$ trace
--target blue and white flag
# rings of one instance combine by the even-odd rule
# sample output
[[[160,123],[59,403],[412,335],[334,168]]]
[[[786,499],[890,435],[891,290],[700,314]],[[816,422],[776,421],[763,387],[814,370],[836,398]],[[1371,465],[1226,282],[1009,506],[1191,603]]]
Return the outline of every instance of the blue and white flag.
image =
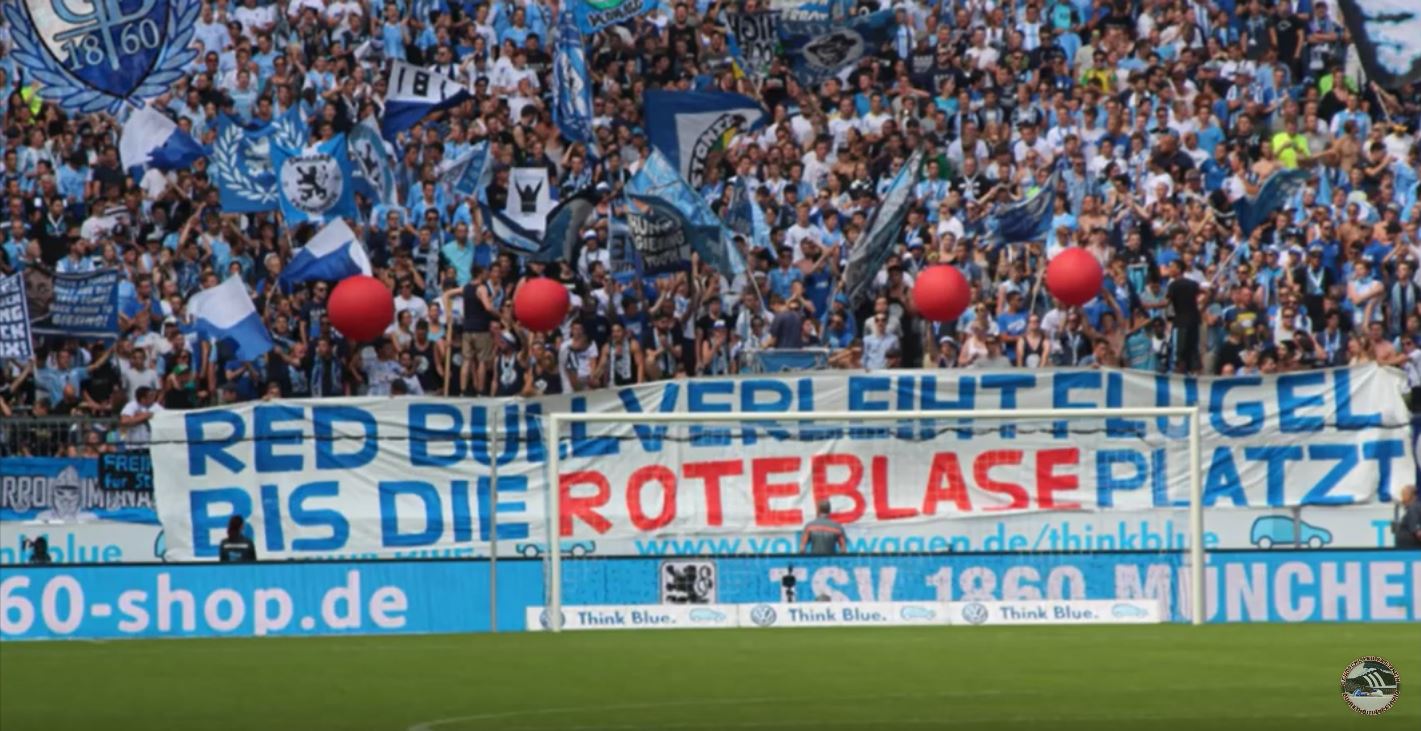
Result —
[[[651,90],[644,94],[644,116],[649,143],[666,157],[678,175],[698,190],[703,183],[705,167],[711,154],[725,149],[736,134],[758,128],[767,121],[767,114],[757,101],[741,94],[718,92],[674,92]]]
[[[581,232],[587,221],[595,211],[599,198],[593,189],[584,189],[574,193],[558,203],[547,216],[546,227],[542,237],[542,246],[533,260],[542,262],[571,261],[576,254],[581,238]]]
[[[570,8],[579,29],[585,34],[591,34],[605,27],[630,20],[650,12],[658,6],[657,0],[569,0]]]
[[[0,359],[13,359],[19,362],[25,362],[34,356],[25,287],[24,275],[21,271],[7,276],[0,276]]]
[[[680,177],[665,156],[653,150],[638,173],[627,183],[626,192],[635,203],[629,212],[628,221],[638,252],[649,275],[667,271],[673,257],[680,256],[682,268],[689,262],[689,252],[693,250],[715,270],[730,279],[744,271],[745,263],[733,244],[731,233],[697,192]]]
[[[1255,195],[1242,198],[1234,202],[1234,210],[1237,215],[1238,223],[1244,234],[1248,235],[1271,215],[1282,208],[1287,201],[1291,200],[1294,194],[1305,185],[1310,176],[1308,172],[1298,169],[1283,169],[1274,172],[1264,181]]]
[[[875,56],[881,47],[892,40],[895,27],[893,10],[884,10],[865,15],[855,16],[842,23],[794,22],[781,19],[778,28],[781,45],[793,73],[802,85],[813,86],[837,75],[866,57]]]
[[[353,191],[354,187],[352,165],[348,154],[345,134],[339,134],[326,141],[300,148],[290,148],[273,141],[271,148],[272,164],[275,171],[282,214],[288,227],[305,222],[322,223],[340,217],[357,218],[359,214],[355,204]]]
[[[68,0],[10,0],[2,5],[8,25],[7,41],[13,41],[13,57],[25,71],[24,86],[37,81],[39,96],[75,113],[116,112],[124,105],[163,94],[184,76],[196,54],[192,41],[202,4],[199,0],[100,0],[79,3]]]
[[[392,142],[398,134],[412,127],[427,115],[468,101],[473,97],[464,86],[445,76],[399,60],[392,60],[384,111],[381,121],[381,135]]]
[[[553,69],[554,121],[562,135],[570,141],[586,143],[592,141],[592,91],[587,67],[582,35],[574,21],[572,12],[564,11],[561,15],[556,31],[555,55]]]
[[[233,346],[236,361],[252,362],[273,348],[273,342],[240,277],[233,276],[215,287],[197,293],[190,298],[187,308],[200,335],[218,343],[229,341]]]
[[[1059,175],[1052,175],[1045,184],[1033,195],[1025,199],[1004,206],[988,216],[986,223],[987,242],[994,246],[1011,243],[1042,241],[1050,234]]]
[[[484,224],[501,248],[515,255],[523,257],[537,257],[543,248],[543,236],[537,231],[527,229],[514,219],[486,204],[481,204]]]
[[[771,245],[771,233],[762,209],[753,198],[752,192],[743,178],[737,176],[730,182],[732,194],[723,218],[726,225],[733,232],[744,237],[749,244],[758,249],[769,249]]]
[[[485,140],[474,145],[459,158],[442,163],[438,175],[442,184],[447,185],[459,199],[475,196],[482,205],[487,203],[486,189],[492,178],[491,156],[489,152],[489,142]]]
[[[1368,75],[1383,86],[1394,89],[1408,83],[1421,81],[1421,10],[1415,0],[1340,0],[1342,13],[1352,41],[1356,43],[1360,59]]]
[[[353,165],[355,191],[375,202],[392,205],[398,203],[398,194],[395,176],[396,161],[380,135],[378,128],[370,117],[353,127],[348,137],[348,153]]]
[[[187,169],[198,159],[207,156],[208,152],[188,134],[179,129],[176,123],[150,106],[133,111],[123,126],[119,144],[121,164],[132,177],[141,178],[143,171],[150,167],[164,171]]]
[[[844,274],[844,291],[853,307],[857,307],[869,293],[870,286],[892,252],[897,237],[913,205],[913,191],[918,181],[922,165],[923,151],[917,150],[902,166],[891,181],[857,245],[850,251]]]
[[[209,172],[217,184],[221,209],[230,213],[251,213],[277,210],[280,204],[277,183],[271,159],[273,144],[288,148],[298,148],[305,145],[307,137],[306,126],[296,106],[265,127],[249,128],[227,115],[220,115],[216,123],[217,132],[209,162]]]
[[[296,251],[292,259],[279,275],[279,282],[285,285],[293,285],[312,280],[339,281],[351,276],[362,274],[367,276],[371,275],[371,265],[364,247],[348,224],[342,219],[336,219],[324,227],[300,249]]]

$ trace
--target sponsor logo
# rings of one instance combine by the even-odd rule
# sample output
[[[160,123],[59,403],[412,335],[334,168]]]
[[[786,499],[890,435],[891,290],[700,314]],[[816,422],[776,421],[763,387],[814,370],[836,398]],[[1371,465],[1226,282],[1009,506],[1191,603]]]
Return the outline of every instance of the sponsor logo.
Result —
[[[750,614],[751,621],[756,625],[762,627],[768,627],[774,625],[777,620],[777,613],[775,609],[768,605],[761,604],[753,608]]]
[[[907,621],[930,621],[936,618],[937,614],[933,609],[917,605],[904,606],[900,610],[900,618]]]
[[[550,629],[551,625],[548,610],[544,609],[539,613],[539,622],[542,628],[546,629]],[[560,611],[560,627],[566,628],[567,626],[566,614]]]
[[[1113,606],[1111,610],[1111,615],[1116,618],[1124,619],[1145,618],[1148,614],[1145,610],[1135,605],[1120,603]]]
[[[1384,658],[1376,656],[1366,656],[1357,659],[1344,670],[1341,677],[1341,694],[1344,701],[1359,714],[1373,716],[1379,715],[1392,708],[1399,696],[1399,676],[1394,666]]]
[[[985,623],[989,617],[989,611],[986,606],[981,603],[973,602],[964,606],[962,610],[962,616],[964,620],[973,625],[979,625]]]
[[[695,608],[690,611],[688,617],[691,622],[705,624],[713,623],[717,624],[725,622],[726,618],[726,614],[720,611],[707,608]]]

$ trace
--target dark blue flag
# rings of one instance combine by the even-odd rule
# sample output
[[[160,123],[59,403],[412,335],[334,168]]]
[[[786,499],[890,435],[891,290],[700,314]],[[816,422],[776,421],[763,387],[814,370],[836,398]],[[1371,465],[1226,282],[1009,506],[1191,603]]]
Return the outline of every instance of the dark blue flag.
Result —
[[[988,244],[995,246],[1010,243],[1038,241],[1044,240],[1050,232],[1059,174],[1054,174],[1035,194],[1019,201],[1003,206],[988,217],[986,226]]]
[[[892,40],[895,27],[893,10],[882,11],[853,17],[844,22],[794,22],[781,19],[778,28],[781,46],[796,78],[805,86],[817,85],[859,62],[863,58],[876,55],[881,47]]]
[[[1244,234],[1248,235],[1269,216],[1281,209],[1305,184],[1310,176],[1307,172],[1296,169],[1283,169],[1274,172],[1264,181],[1255,195],[1241,198],[1234,203],[1234,210],[1237,215],[1239,224]]]

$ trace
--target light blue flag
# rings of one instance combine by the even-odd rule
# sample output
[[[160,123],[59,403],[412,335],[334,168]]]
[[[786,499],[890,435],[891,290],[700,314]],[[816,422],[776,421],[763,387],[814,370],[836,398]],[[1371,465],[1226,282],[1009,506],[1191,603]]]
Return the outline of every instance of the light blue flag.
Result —
[[[731,183],[732,196],[725,213],[724,222],[729,229],[745,238],[747,242],[758,249],[769,249],[771,245],[771,233],[762,209],[754,200],[752,192],[744,179],[737,176]]]
[[[650,12],[657,7],[657,0],[569,0],[572,13],[580,30],[585,34],[591,34],[605,27],[630,20]]]
[[[876,55],[881,47],[892,40],[895,28],[894,11],[884,10],[865,15],[855,16],[842,23],[794,22],[781,19],[778,28],[781,46],[795,76],[802,85],[812,87],[857,64],[861,59]]]
[[[371,265],[364,247],[348,224],[341,218],[326,225],[299,250],[279,275],[279,282],[284,285],[293,285],[312,280],[337,281],[359,274],[370,276]]]
[[[1249,234],[1269,216],[1282,208],[1309,179],[1309,172],[1297,169],[1282,169],[1274,172],[1264,181],[1255,195],[1242,198],[1234,202],[1234,210],[1237,215],[1239,225],[1245,235]]]
[[[271,149],[273,168],[276,172],[277,187],[282,213],[287,225],[292,226],[307,222],[322,223],[341,217],[356,219],[359,214],[354,201],[354,184],[352,166],[348,153],[345,134],[339,134],[326,141],[300,148],[285,147],[274,140]]]
[[[280,204],[275,175],[271,160],[271,151],[274,143],[295,149],[305,145],[308,130],[296,106],[284,115],[263,127],[249,128],[227,115],[220,115],[216,123],[217,133],[209,163],[209,172],[219,188],[219,203],[225,213],[252,213],[278,210]]]
[[[852,306],[857,307],[869,293],[871,284],[891,253],[896,239],[913,205],[913,191],[917,183],[922,165],[923,151],[918,149],[902,166],[891,181],[857,245],[850,251],[844,274],[844,292],[848,297]]]
[[[348,154],[353,164],[355,191],[378,204],[394,204],[398,202],[395,169],[396,163],[372,118],[368,118],[353,128],[348,137]]]
[[[474,145],[462,155],[441,167],[440,180],[452,190],[457,197],[464,198],[475,196],[479,204],[487,204],[486,190],[492,178],[492,163],[488,141],[484,140]]]
[[[705,167],[711,154],[724,149],[736,134],[758,128],[767,121],[767,114],[756,100],[740,94],[717,92],[674,92],[651,90],[644,93],[644,117],[650,145],[664,155],[678,175],[698,190],[703,183]]]
[[[673,248],[688,261],[688,251],[676,245],[674,232],[666,230],[669,220],[684,228],[684,246],[694,251],[716,271],[730,279],[744,271],[745,264],[737,249],[733,246],[732,233],[713,212],[703,198],[679,175],[664,155],[654,149],[638,173],[626,185],[626,194],[642,206],[628,217],[638,251],[651,274],[663,270]],[[655,264],[649,254],[655,254]]]
[[[273,342],[240,277],[233,276],[216,287],[197,293],[189,300],[187,309],[194,319],[197,331],[203,337],[219,343],[230,341],[234,347],[236,360],[246,362],[254,361],[272,348]]]
[[[553,112],[555,124],[564,137],[571,141],[586,143],[592,141],[592,105],[591,88],[586,61],[582,35],[573,19],[571,11],[563,11],[557,27],[553,76],[554,105]]]

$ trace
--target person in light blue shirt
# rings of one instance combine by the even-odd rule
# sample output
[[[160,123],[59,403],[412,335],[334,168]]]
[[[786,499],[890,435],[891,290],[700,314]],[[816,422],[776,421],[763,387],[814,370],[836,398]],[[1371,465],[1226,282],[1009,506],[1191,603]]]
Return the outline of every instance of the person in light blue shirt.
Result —
[[[449,264],[454,267],[458,283],[462,287],[469,282],[475,257],[474,247],[467,242],[461,242],[457,240],[451,240],[441,248],[440,253]]]
[[[793,265],[792,250],[787,246],[781,246],[778,252],[777,266],[769,272],[769,284],[772,293],[779,295],[781,299],[788,300],[792,295],[792,286],[794,282],[803,282],[803,274],[799,268]]]
[[[66,200],[70,206],[83,206],[87,183],[89,178],[89,173],[84,153],[76,152],[68,157],[63,165],[59,167],[56,177],[56,186],[59,192]]]

